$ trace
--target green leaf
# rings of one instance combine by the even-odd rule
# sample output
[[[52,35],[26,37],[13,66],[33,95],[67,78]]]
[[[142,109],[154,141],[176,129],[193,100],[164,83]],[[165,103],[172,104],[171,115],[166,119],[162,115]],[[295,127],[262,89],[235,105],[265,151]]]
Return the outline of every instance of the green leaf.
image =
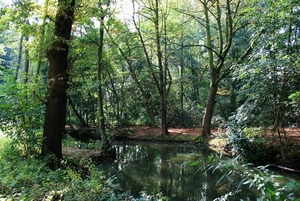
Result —
[[[216,185],[217,185],[229,174],[223,174],[219,180],[217,181]]]
[[[195,166],[199,165],[199,161],[193,161],[195,162],[190,162],[189,165],[191,166]]]
[[[212,156],[208,156],[207,158],[207,162],[210,163],[213,161],[213,157]]]

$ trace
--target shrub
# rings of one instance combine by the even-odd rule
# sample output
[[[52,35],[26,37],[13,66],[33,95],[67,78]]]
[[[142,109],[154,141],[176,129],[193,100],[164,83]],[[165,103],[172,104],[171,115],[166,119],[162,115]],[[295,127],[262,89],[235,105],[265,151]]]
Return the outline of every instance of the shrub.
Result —
[[[239,128],[231,124],[228,128],[227,134],[232,151],[234,155],[240,154],[245,161],[250,162],[257,164],[261,164],[261,165],[275,162],[278,156],[280,156],[279,148],[273,143],[271,143],[263,137],[265,132],[263,128]]]
[[[167,117],[167,122],[168,126],[175,127],[198,127],[201,122],[201,121],[196,108],[192,108],[190,109],[186,108],[182,111],[181,109],[175,107],[171,107],[168,112]]]
[[[1,98],[0,111],[1,109],[0,118],[0,130],[1,130],[14,141],[15,145],[22,147],[23,152],[29,155],[40,150],[41,145],[42,141],[42,132],[45,110],[44,104],[41,99],[37,98],[41,92],[41,88],[42,84],[38,83],[24,84],[19,83],[15,83],[11,80],[5,84],[6,95]]]

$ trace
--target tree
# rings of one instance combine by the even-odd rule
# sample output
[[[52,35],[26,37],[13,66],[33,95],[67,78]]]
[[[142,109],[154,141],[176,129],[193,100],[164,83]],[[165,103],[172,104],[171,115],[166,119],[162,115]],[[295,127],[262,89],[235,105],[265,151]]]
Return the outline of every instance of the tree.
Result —
[[[296,1],[290,1],[287,4],[285,0],[275,2],[271,1],[264,1],[266,2],[255,1],[256,7],[247,14],[252,16],[252,40],[258,41],[252,50],[250,59],[235,73],[240,82],[239,96],[238,97],[242,102],[233,118],[240,127],[245,126],[261,126],[266,128],[272,126],[272,131],[277,133],[281,147],[281,155],[285,157],[288,146],[284,146],[286,138],[284,128],[291,122],[299,122],[299,115],[297,107],[293,99],[293,94],[297,94],[297,89],[299,89],[299,60],[297,54],[299,47],[298,36],[299,38],[299,7]]]
[[[68,61],[69,43],[73,20],[74,16],[74,12],[75,0],[58,0],[58,8],[55,21],[55,28],[54,33],[56,38],[53,42],[49,48],[47,53],[50,63],[50,67],[48,72],[46,110],[44,126],[44,132],[43,137],[44,137],[42,149],[42,155],[46,155],[51,153],[55,155],[58,159],[62,158],[62,135],[65,123],[66,113],[66,106],[67,96],[66,91],[68,87]]]
[[[148,69],[158,91],[160,100],[160,121],[162,132],[162,136],[166,136],[168,134],[167,121],[167,99],[170,88],[172,83],[172,79],[171,74],[169,70],[168,63],[168,59],[166,49],[167,43],[167,37],[166,39],[167,32],[166,28],[167,20],[167,8],[163,9],[163,4],[158,0],[153,1],[155,2],[140,1],[141,5],[143,5],[140,11],[139,21],[138,22],[134,16],[133,18],[133,22],[139,38],[141,44]],[[146,19],[145,23],[146,22],[151,23],[147,26],[148,30],[147,35],[143,30],[142,18]],[[148,39],[145,35],[149,37],[149,40],[153,41],[154,46],[150,45]],[[158,72],[155,71],[155,66],[159,67],[158,68]],[[135,4],[134,0],[132,2],[135,11]],[[155,58],[149,53],[154,52]],[[149,45],[152,48],[148,48]],[[155,29],[150,28],[151,26]]]
[[[220,81],[230,73],[230,66],[226,65],[226,60],[228,56],[229,51],[232,45],[232,41],[235,34],[245,24],[240,24],[238,19],[239,17],[240,7],[244,4],[240,1],[233,1],[229,0],[223,1],[216,0],[218,1],[199,0],[204,10],[204,15],[203,19],[199,19],[200,23],[201,23],[205,30],[205,39],[204,46],[206,49],[208,57],[208,66],[210,74],[210,86],[204,118],[202,129],[201,133],[203,137],[210,135],[211,126],[211,122],[216,101],[216,97]]]
[[[45,2],[45,6],[44,11],[42,17],[42,23],[40,31],[41,31],[40,35],[40,41],[38,47],[38,61],[36,71],[36,75],[37,77],[40,73],[42,65],[42,61],[44,49],[43,46],[44,46],[46,30],[46,22],[48,13],[49,1],[50,0],[46,0]]]
[[[104,29],[105,23],[105,17],[107,14],[100,2],[100,13],[101,17],[100,18],[99,39],[98,49],[97,60],[97,79],[98,85],[97,89],[98,97],[98,109],[99,127],[102,143],[102,148],[104,151],[108,151],[111,147],[108,136],[105,130],[105,121],[103,97],[103,83],[102,76],[104,72],[105,65],[104,58],[104,35],[105,27]],[[108,0],[106,5],[108,8],[110,4],[110,0]]]

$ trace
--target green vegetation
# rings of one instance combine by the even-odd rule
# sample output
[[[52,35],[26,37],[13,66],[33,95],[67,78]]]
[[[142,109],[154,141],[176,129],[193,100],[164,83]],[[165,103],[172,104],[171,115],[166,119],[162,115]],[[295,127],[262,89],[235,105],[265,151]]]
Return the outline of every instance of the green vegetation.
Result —
[[[24,152],[11,145],[12,141],[6,138],[0,137],[0,166],[1,170],[0,175],[0,199],[11,200],[95,200],[132,200],[130,195],[121,194],[118,184],[115,182],[115,178],[106,178],[100,170],[91,162],[87,159],[82,158],[74,164],[74,160],[67,158],[59,162],[59,167],[54,170],[49,168],[48,163],[56,158],[50,156],[43,158],[35,155],[27,156],[23,156]],[[141,192],[141,196],[138,200],[168,200],[160,194],[152,195],[145,192]]]
[[[236,124],[232,124],[228,127],[226,135],[229,141],[228,145],[226,145],[230,150],[233,156],[239,155],[244,161],[256,164],[257,165],[262,165],[273,164],[287,166],[294,169],[299,169],[298,163],[300,151],[298,148],[299,142],[296,137],[289,137],[287,132],[283,130],[281,135],[279,134],[282,139],[278,139],[275,132],[274,134],[271,130],[267,130],[263,128],[248,128],[240,129]]]
[[[222,185],[223,182],[227,183],[232,181],[232,178],[239,177],[240,181],[235,190],[227,193],[223,196],[219,198],[216,198],[216,200],[233,200],[238,199],[237,193],[243,191],[243,188],[250,188],[255,189],[260,192],[260,196],[256,199],[267,201],[289,201],[287,200],[299,201],[300,200],[299,196],[300,182],[292,179],[287,179],[286,177],[272,173],[269,169],[269,166],[253,166],[253,164],[249,163],[242,165],[239,161],[240,155],[230,160],[221,160],[223,159],[216,156],[209,156],[207,159],[207,166],[201,166],[195,174],[200,171],[220,172],[222,175],[217,182],[216,185]],[[200,162],[196,161],[189,164],[192,166],[199,166]]]
[[[103,175],[90,163],[86,160],[84,166],[88,170],[88,175],[82,175],[79,171],[68,166],[67,161],[62,161],[62,167],[55,170],[50,170],[47,164],[49,160],[53,160],[53,157],[43,158],[43,159],[36,156],[26,157],[20,157],[21,151],[15,148],[10,145],[10,141],[6,140],[6,143],[1,143],[1,186],[0,193],[2,198],[16,199],[21,200],[39,200],[46,199],[53,200],[55,196],[57,199],[62,198],[65,200],[81,200],[85,199],[92,200],[104,198],[108,196],[117,199],[113,194],[113,190],[117,189],[117,186],[113,184],[113,179],[105,179]],[[63,166],[65,162],[67,166]],[[81,165],[83,166],[83,160]]]
[[[42,82],[37,80],[36,82],[28,84],[16,83],[8,77],[5,77],[8,79],[5,85],[2,89],[5,95],[5,96],[1,98],[0,111],[1,109],[0,117],[1,121],[0,128],[8,137],[10,137],[15,145],[22,147],[26,155],[30,155],[39,152],[41,148],[42,144],[42,134],[43,122],[45,113],[44,109],[45,109],[41,102],[44,98],[42,94],[45,86]]]
[[[287,130],[297,129],[300,124],[300,11],[299,0],[213,0],[199,0],[195,1],[177,0],[127,0],[121,1],[103,0],[46,0],[42,1],[22,0],[8,2],[0,0],[0,128],[7,136],[16,149],[4,147],[5,154],[1,156],[2,164],[7,174],[1,182],[3,194],[31,198],[27,185],[42,189],[35,196],[42,197],[45,188],[63,192],[67,198],[69,192],[79,190],[80,186],[87,189],[94,181],[94,167],[89,165],[91,179],[81,178],[81,174],[67,165],[64,169],[55,166],[56,170],[50,170],[49,160],[53,157],[63,161],[62,146],[70,146],[73,142],[68,138],[64,140],[66,125],[87,129],[82,133],[83,137],[89,136],[90,132],[102,140],[88,145],[76,142],[77,148],[92,148],[107,154],[113,151],[112,142],[114,131],[126,126],[135,125],[145,125],[162,129],[160,139],[168,139],[168,127],[202,127],[201,132],[195,140],[183,135],[174,136],[174,140],[180,141],[193,140],[204,145],[211,135],[211,128],[227,129],[228,147],[234,156],[240,155],[243,160],[263,165],[276,163],[300,170],[300,159],[299,140],[293,141]],[[50,182],[43,184],[47,174],[60,184],[56,186]],[[67,180],[74,180],[72,188],[66,187]],[[11,164],[25,168],[16,172]],[[103,197],[110,192],[104,185]],[[14,176],[18,176],[14,184],[10,182]],[[145,139],[153,138],[150,134]],[[97,194],[100,189],[93,189]]]

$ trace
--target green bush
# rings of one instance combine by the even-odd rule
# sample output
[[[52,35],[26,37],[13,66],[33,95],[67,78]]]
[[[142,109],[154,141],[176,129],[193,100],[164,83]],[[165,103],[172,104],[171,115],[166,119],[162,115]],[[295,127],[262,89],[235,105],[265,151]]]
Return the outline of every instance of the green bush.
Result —
[[[173,127],[196,127],[200,125],[201,121],[197,111],[197,109],[193,108],[189,109],[185,108],[183,111],[179,108],[173,107],[171,107],[168,112],[167,117],[167,122],[168,126]]]
[[[263,137],[265,132],[263,128],[239,128],[231,124],[228,128],[227,133],[228,139],[229,137],[230,147],[234,155],[240,155],[245,161],[261,165],[264,165],[275,162],[280,155],[280,149],[273,143],[271,143]]]
[[[266,140],[261,138],[259,139],[247,138],[243,138],[239,140],[239,142],[234,146],[238,146],[241,152],[242,157],[248,162],[251,162],[260,165],[265,165],[267,164],[276,162],[278,156],[279,158],[280,154],[279,149],[277,146],[271,144]]]
[[[1,130],[14,141],[15,145],[20,146],[25,154],[29,155],[40,150],[41,145],[42,141],[42,131],[44,119],[45,111],[45,107],[42,99],[41,93],[43,93],[41,88],[42,84],[37,82],[37,83],[26,84],[18,83],[14,83],[13,80],[9,80],[4,87],[5,92],[5,96],[1,97],[0,110],[0,130]]]
[[[246,138],[250,139],[253,138],[263,138],[265,136],[266,130],[265,128],[261,127],[247,127],[243,129],[243,132]]]

